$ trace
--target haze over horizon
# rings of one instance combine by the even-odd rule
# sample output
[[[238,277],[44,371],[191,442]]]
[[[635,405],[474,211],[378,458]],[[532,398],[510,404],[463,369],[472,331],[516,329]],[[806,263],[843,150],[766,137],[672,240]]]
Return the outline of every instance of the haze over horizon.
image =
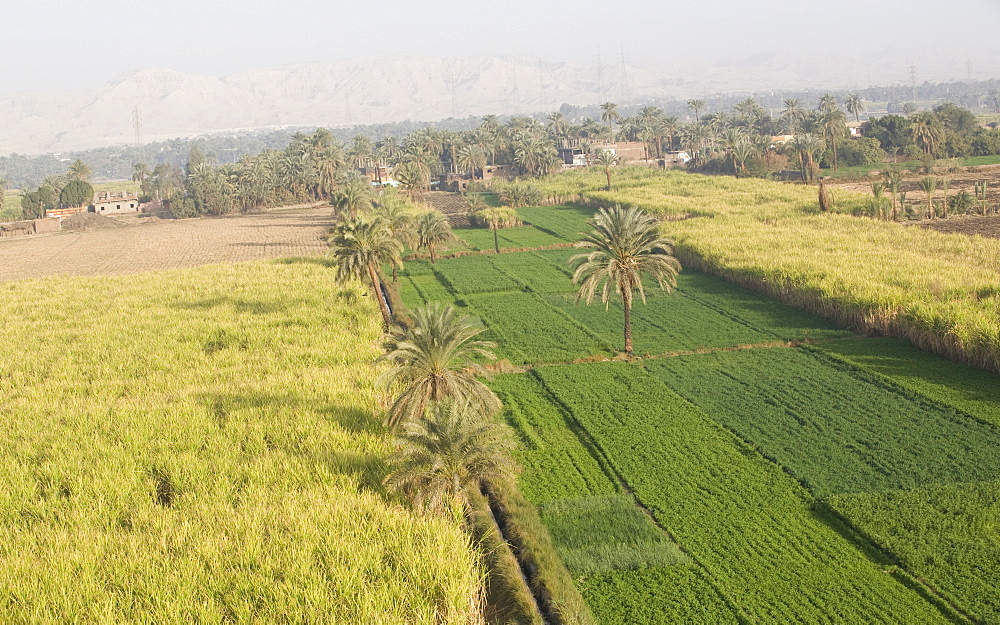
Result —
[[[94,88],[132,70],[158,66],[179,72],[222,77],[253,68],[384,56],[403,53],[443,57],[485,54],[533,54],[548,60],[595,66],[598,52],[610,63],[619,63],[623,52],[630,64],[681,64],[694,60],[719,62],[760,53],[816,53],[857,55],[922,48],[959,48],[992,56],[1000,53],[993,30],[1000,22],[1000,4],[994,0],[952,0],[946,10],[928,0],[871,2],[845,0],[819,13],[791,0],[763,0],[751,4],[729,0],[664,5],[653,0],[640,0],[615,8],[592,0],[580,0],[571,6],[513,0],[502,5],[443,2],[406,3],[393,0],[367,6],[305,1],[292,4],[267,0],[254,4],[178,0],[169,4],[149,5],[117,0],[70,3],[63,0],[45,0],[8,7],[5,22],[11,26],[0,41],[3,57],[19,60],[6,68],[0,93]],[[971,57],[965,73],[976,79],[992,78]],[[945,79],[929,75],[918,76],[919,81]]]

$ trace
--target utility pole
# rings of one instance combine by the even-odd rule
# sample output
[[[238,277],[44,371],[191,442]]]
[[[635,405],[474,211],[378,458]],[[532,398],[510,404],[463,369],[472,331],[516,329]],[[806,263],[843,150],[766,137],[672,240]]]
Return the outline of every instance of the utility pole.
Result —
[[[915,65],[911,64],[908,69],[909,71],[910,82],[911,84],[912,95],[911,99],[915,102],[917,98],[917,69]]]
[[[548,108],[547,104],[546,91],[544,81],[544,77],[542,63],[542,59],[538,58],[539,82],[539,101],[542,112]]]

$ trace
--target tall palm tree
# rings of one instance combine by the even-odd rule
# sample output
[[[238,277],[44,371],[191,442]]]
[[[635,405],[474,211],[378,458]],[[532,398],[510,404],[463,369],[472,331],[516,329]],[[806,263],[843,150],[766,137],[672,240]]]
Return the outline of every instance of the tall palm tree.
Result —
[[[614,140],[614,128],[613,124],[621,122],[621,116],[617,109],[618,104],[610,102],[605,102],[599,106],[602,109],[601,118],[608,126],[612,143]]]
[[[472,180],[476,180],[476,174],[477,170],[482,170],[486,167],[487,156],[485,151],[481,145],[477,143],[472,143],[461,147],[457,154],[457,164],[459,168],[464,171],[468,171]]]
[[[845,102],[845,107],[850,114],[854,114],[857,122],[860,122],[860,115],[866,111],[865,105],[862,99],[856,94],[849,94]]]
[[[382,375],[380,382],[388,387],[399,384],[403,389],[387,412],[386,423],[390,427],[422,417],[429,403],[450,399],[460,405],[467,405],[483,416],[492,416],[501,408],[501,402],[489,387],[476,377],[487,372],[477,360],[495,360],[494,343],[475,339],[485,328],[470,316],[462,314],[451,304],[432,302],[413,311],[411,326],[393,328],[386,346],[388,353],[379,360],[390,362],[393,366]]]
[[[408,421],[403,428],[403,435],[396,438],[396,455],[384,480],[386,486],[410,498],[416,509],[443,512],[450,507],[457,516],[467,511],[466,488],[479,486],[484,482],[507,482],[513,479],[517,471],[512,455],[517,443],[509,426],[482,417],[468,406],[449,402],[434,404],[423,421]]]
[[[945,132],[940,120],[936,114],[929,112],[923,112],[913,115],[911,123],[911,132],[914,142],[923,148],[925,159],[929,160],[933,157],[934,150],[944,139]]]
[[[798,98],[791,98],[784,100],[785,109],[782,113],[781,117],[786,123],[790,134],[795,135],[799,124],[805,118],[806,112]]]
[[[366,278],[370,281],[371,295],[377,300],[385,328],[390,328],[392,324],[391,314],[382,292],[378,269],[386,263],[398,263],[403,246],[393,235],[385,221],[377,217],[363,216],[344,221],[335,228],[331,242],[332,252],[337,269],[338,279],[343,280],[354,278],[362,280]]]
[[[436,247],[455,238],[447,218],[441,213],[435,210],[431,210],[422,213],[417,216],[415,224],[415,229],[418,249],[423,248],[427,249],[432,263],[436,262]]]
[[[416,243],[415,220],[406,202],[399,198],[392,189],[386,193],[376,207],[373,214],[383,220],[396,240],[404,247],[413,247]],[[392,280],[395,284],[398,280],[397,270],[403,266],[400,259],[394,259],[392,263]]]
[[[823,111],[820,118],[822,130],[824,135],[831,147],[833,159],[833,169],[838,170],[837,140],[843,137],[846,133],[846,120],[844,112],[837,107],[835,100],[832,107]]]
[[[634,292],[638,291],[645,304],[646,298],[642,280],[644,275],[652,276],[666,293],[676,286],[676,278],[681,268],[679,261],[672,254],[672,242],[660,236],[658,220],[636,208],[624,208],[617,205],[609,209],[601,209],[589,223],[595,230],[585,236],[575,247],[590,249],[569,259],[570,265],[576,265],[572,283],[580,285],[576,300],[584,299],[589,305],[599,289],[601,293],[601,299],[607,308],[612,292],[621,296],[624,312],[624,337],[626,356],[633,357],[631,322],[631,310]]]
[[[694,112],[695,124],[699,124],[700,115],[699,111],[705,108],[705,102],[700,99],[692,99],[687,101],[687,106],[688,110]]]
[[[618,157],[612,152],[608,150],[597,149],[590,162],[594,165],[600,166],[604,171],[606,175],[607,185],[606,190],[611,191],[611,169],[618,164]]]

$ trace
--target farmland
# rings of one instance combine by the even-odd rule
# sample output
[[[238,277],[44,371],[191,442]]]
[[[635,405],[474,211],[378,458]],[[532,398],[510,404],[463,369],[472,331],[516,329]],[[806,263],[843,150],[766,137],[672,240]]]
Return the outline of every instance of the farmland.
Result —
[[[600,623],[755,622],[997,622],[994,588],[998,580],[990,527],[996,513],[1000,401],[993,374],[943,360],[896,339],[862,338],[829,321],[705,273],[684,269],[672,294],[650,291],[648,304],[635,303],[633,317],[636,352],[649,355],[638,363],[589,362],[612,358],[621,347],[621,308],[575,304],[566,264],[574,250],[545,250],[407,264],[415,280],[434,280],[436,297],[456,302],[484,321],[487,337],[498,342],[498,353],[527,371],[496,376],[491,384],[505,404],[505,418],[522,437],[520,490],[533,503],[557,553]],[[564,207],[552,207],[551,222],[574,218]]]
[[[374,387],[371,364],[378,352],[379,316],[358,285],[337,285],[323,263],[303,261],[224,265],[118,277],[84,278],[61,277],[4,284],[2,342],[17,349],[0,350],[0,474],[2,482],[0,529],[0,609],[6,622],[280,622],[290,617],[313,622],[394,622],[465,623],[477,592],[479,572],[465,537],[454,522],[418,516],[383,498],[379,483],[390,446],[380,426],[381,395]]]
[[[768,182],[622,169],[613,190],[605,192],[602,172],[572,172],[547,179],[542,185],[552,202],[583,201],[592,204],[623,203],[674,219],[663,227],[676,241],[678,253],[686,263],[762,291],[791,304],[817,312],[846,325],[900,337],[945,356],[1000,372],[1000,244],[996,240],[933,232],[896,223],[857,218],[844,214],[864,205],[865,196],[844,191],[838,194],[836,214],[818,214],[815,188]]]
[[[274,211],[260,214],[184,220],[156,220],[113,229],[58,233],[44,236],[0,240],[0,281],[17,280],[65,274],[83,276],[129,274],[223,262],[237,262],[286,256],[308,256],[325,252],[327,246],[319,239],[329,224],[329,207]]]

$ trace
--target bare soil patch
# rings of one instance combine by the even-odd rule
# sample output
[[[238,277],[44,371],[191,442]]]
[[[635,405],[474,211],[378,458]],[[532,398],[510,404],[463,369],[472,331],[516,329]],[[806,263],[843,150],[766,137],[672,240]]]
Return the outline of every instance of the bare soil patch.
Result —
[[[1000,238],[1000,215],[990,215],[984,216],[972,215],[954,217],[944,220],[923,220],[918,226],[946,233],[956,233],[993,238]]]
[[[0,240],[0,281],[36,278],[60,274],[79,275],[116,275],[225,262],[237,262],[288,256],[307,256],[325,254],[329,247],[320,238],[332,223],[330,207],[312,207],[247,215],[177,220],[149,219],[117,222],[109,227],[84,229],[41,236],[5,239]],[[93,215],[99,219],[113,221],[105,217]]]

